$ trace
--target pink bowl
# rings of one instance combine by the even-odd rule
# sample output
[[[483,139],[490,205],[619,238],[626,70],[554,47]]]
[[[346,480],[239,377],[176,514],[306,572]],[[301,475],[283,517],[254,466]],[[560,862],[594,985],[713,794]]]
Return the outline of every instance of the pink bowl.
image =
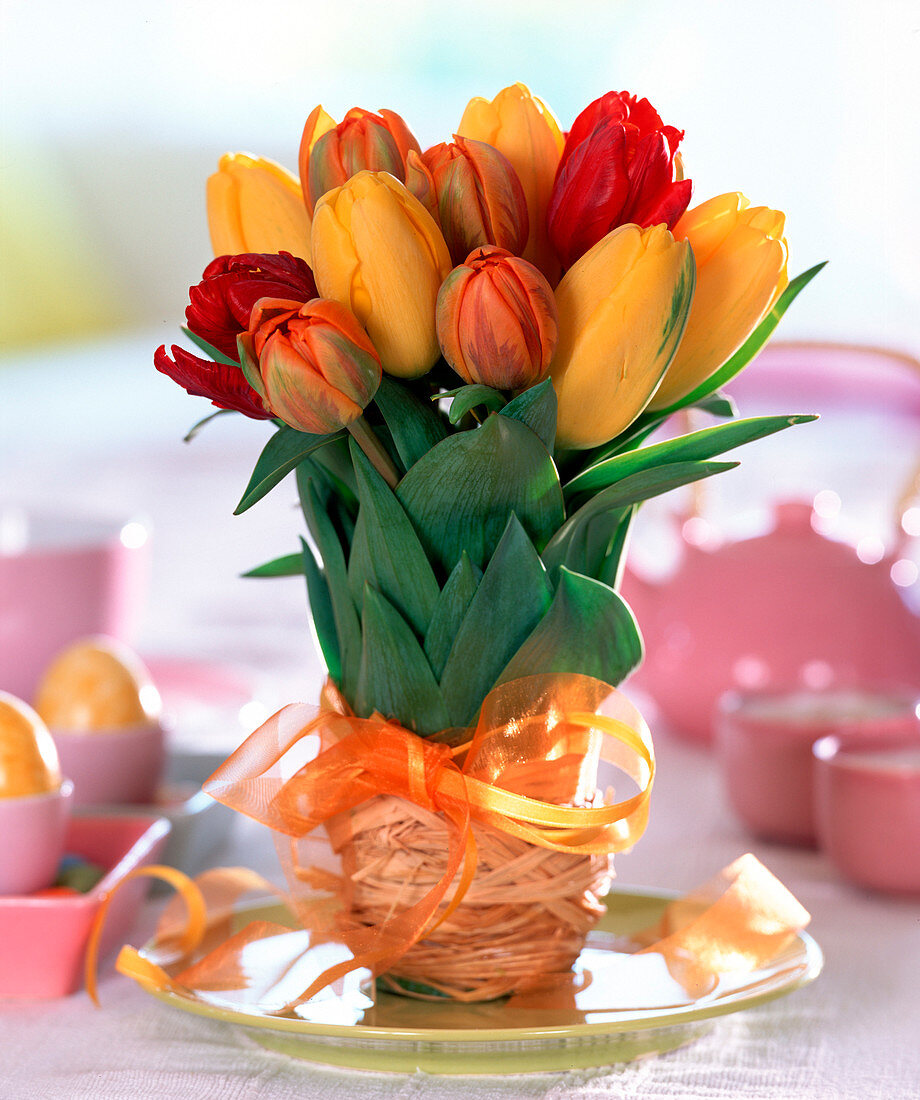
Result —
[[[717,756],[730,804],[739,818],[756,836],[785,843],[812,846],[817,842],[814,802],[814,765],[811,749],[815,741],[832,732],[859,733],[866,738],[881,737],[920,727],[917,711],[918,700],[915,692],[861,689],[832,689],[816,692],[801,689],[782,692],[726,693],[719,701],[715,726]]]
[[[76,638],[102,634],[130,642],[142,607],[147,575],[147,531],[141,522],[72,514],[35,514],[19,507],[0,507],[0,689],[31,700],[45,667],[56,654]]]
[[[0,897],[0,998],[56,998],[72,993],[81,986],[85,949],[92,923],[106,895],[132,870],[157,861],[170,831],[169,822],[160,818],[137,816],[121,817],[73,817],[65,840],[65,850],[106,868],[106,875],[88,894],[36,896]],[[125,942],[149,888],[149,881],[140,878],[125,885],[113,898],[100,943],[100,959]]]
[[[64,849],[65,834],[69,821],[74,785],[65,779],[58,790],[24,797],[0,798],[0,896],[28,894],[48,886],[54,881]]]
[[[816,812],[820,845],[843,876],[857,884],[892,894],[920,895],[920,727],[896,736],[874,737],[828,735],[814,745]]]
[[[128,727],[114,732],[70,733],[54,729],[50,731],[57,748],[62,772],[72,780],[74,787],[74,805],[87,806],[153,803],[165,766],[165,735],[162,725],[155,723]]]

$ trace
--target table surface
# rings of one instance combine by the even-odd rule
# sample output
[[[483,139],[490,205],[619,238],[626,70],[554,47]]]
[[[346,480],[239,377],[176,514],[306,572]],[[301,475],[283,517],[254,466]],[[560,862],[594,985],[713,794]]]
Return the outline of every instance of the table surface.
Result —
[[[102,1011],[94,1010],[84,992],[56,1002],[0,1001],[0,1096],[17,1100],[92,1097],[244,1098],[353,1097],[447,1100],[451,1098],[754,1097],[900,1098],[920,1091],[920,903],[862,892],[841,881],[821,853],[759,842],[744,833],[727,808],[712,755],[655,726],[659,770],[649,830],[633,852],[617,858],[620,883],[684,891],[748,850],[779,876],[812,914],[811,932],[826,952],[826,972],[811,986],[770,1004],[722,1018],[710,1034],[680,1051],[613,1068],[552,1074],[459,1078],[327,1070],[262,1051],[225,1025],[175,1011],[155,1001],[107,966],[101,985]],[[47,349],[0,366],[0,500],[93,508],[146,517],[152,525],[150,589],[136,644],[145,656],[181,661],[214,661],[243,668],[266,708],[316,696],[323,675],[307,627],[303,589],[299,580],[243,581],[237,576],[255,564],[294,550],[299,529],[292,488],[282,487],[240,518],[231,515],[268,429],[238,417],[221,417],[188,446],[180,441],[190,424],[209,409],[152,371],[151,348],[171,335],[153,334],[79,347]],[[279,878],[269,837],[250,821],[238,820],[218,862],[248,865]],[[204,748],[232,747],[246,733],[231,722],[219,729],[194,731]],[[150,930],[160,903],[149,902],[134,936],[139,943]]]

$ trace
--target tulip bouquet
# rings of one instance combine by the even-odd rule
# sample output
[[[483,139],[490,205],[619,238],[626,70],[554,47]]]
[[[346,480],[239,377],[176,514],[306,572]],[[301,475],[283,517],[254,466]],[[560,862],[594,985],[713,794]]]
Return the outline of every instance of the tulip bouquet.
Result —
[[[521,715],[537,706],[518,686],[556,703],[572,683],[618,685],[643,658],[640,631],[618,588],[630,526],[642,501],[738,465],[717,455],[811,417],[741,418],[721,387],[752,359],[817,267],[788,283],[784,215],[730,192],[688,209],[691,191],[678,151],[683,132],[663,122],[648,100],[612,91],[589,105],[564,133],[546,105],[519,84],[467,106],[453,140],[424,150],[395,112],[352,109],[338,123],[319,107],[307,119],[300,148],[299,178],[270,161],[239,154],[224,156],[206,191],[214,259],[190,294],[186,332],[207,359],[176,346],[156,351],[156,368],[215,405],[276,425],[236,511],[247,510],[293,471],[309,537],[298,550],[252,570],[257,577],[304,574],[316,637],[328,668],[336,715],[376,725],[373,753],[357,769],[369,776],[394,744],[410,762],[421,746],[457,745],[505,689],[513,689]],[[562,836],[559,816],[543,821],[545,847],[579,854],[618,851],[642,832],[642,799],[592,832]],[[723,423],[650,443],[672,413],[697,408]],[[634,719],[631,745],[643,794],[651,783],[652,754]],[[373,794],[415,789],[411,780],[355,790],[353,757],[346,811]],[[416,941],[442,901],[465,849],[461,846],[439,895],[415,924]],[[495,825],[497,810],[473,801],[473,818]],[[583,701],[570,707],[570,731],[587,706]],[[502,730],[514,736],[505,693]]]

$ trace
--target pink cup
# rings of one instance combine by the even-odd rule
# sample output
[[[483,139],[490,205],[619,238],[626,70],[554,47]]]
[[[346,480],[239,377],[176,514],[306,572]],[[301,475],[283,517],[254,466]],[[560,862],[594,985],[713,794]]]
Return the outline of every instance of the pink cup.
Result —
[[[142,607],[147,575],[147,531],[142,523],[75,514],[39,514],[20,507],[4,506],[0,508],[0,689],[30,700],[49,661],[75,638],[104,634],[130,642]]]
[[[859,885],[894,894],[920,895],[920,722],[914,730],[905,729],[900,735],[876,737],[829,735],[814,744],[816,813],[820,845],[843,876]]]
[[[832,732],[858,733],[867,738],[882,737],[918,726],[916,693],[904,691],[839,688],[816,692],[799,689],[786,692],[727,693],[719,701],[715,726],[717,755],[729,801],[736,815],[757,837],[810,847],[818,843],[814,807],[814,763],[811,749],[815,741]]]
[[[50,729],[57,749],[62,772],[71,778],[74,788],[74,805],[83,807],[92,805],[153,804],[165,765],[165,734],[161,723],[153,723],[129,727],[112,732],[72,733]]]
[[[27,895],[51,885],[57,874],[63,852],[65,835],[69,823],[73,786],[66,778],[57,790],[28,796],[0,798],[0,896]]]

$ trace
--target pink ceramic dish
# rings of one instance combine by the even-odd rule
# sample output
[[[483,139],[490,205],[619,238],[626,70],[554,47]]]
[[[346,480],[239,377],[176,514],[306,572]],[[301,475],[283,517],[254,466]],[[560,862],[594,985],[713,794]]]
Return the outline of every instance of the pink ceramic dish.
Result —
[[[816,810],[820,845],[843,876],[856,884],[892,894],[920,895],[920,728],[885,738],[829,735],[814,745]]]
[[[133,869],[158,861],[171,828],[168,821],[154,817],[73,817],[64,849],[108,869],[106,874],[88,895],[74,895],[0,897],[0,998],[56,998],[73,992],[81,986],[85,949],[91,925],[105,895]],[[127,884],[112,900],[100,947],[100,957],[125,942],[150,884],[142,878]]]
[[[147,804],[153,801],[164,770],[166,754],[164,729],[158,722],[120,729],[114,732],[72,733],[50,729],[58,752],[62,773],[68,776],[74,783],[74,804],[81,807],[108,804]]]
[[[30,700],[47,663],[70,642],[79,637],[102,634],[130,642],[142,604],[147,574],[147,530],[141,522],[74,514],[40,514],[21,507],[0,506],[0,689]]]
[[[65,779],[57,790],[28,796],[0,798],[0,899],[5,896],[27,894],[46,887],[54,881],[63,852],[73,793],[73,784]]]
[[[917,707],[920,693],[908,691],[853,689],[814,691],[799,689],[782,692],[727,693],[719,701],[716,725],[716,753],[731,807],[740,819],[757,836],[790,844],[815,845],[817,837],[814,808],[814,766],[811,745],[824,735],[839,731],[858,734],[868,740],[920,729]]]

